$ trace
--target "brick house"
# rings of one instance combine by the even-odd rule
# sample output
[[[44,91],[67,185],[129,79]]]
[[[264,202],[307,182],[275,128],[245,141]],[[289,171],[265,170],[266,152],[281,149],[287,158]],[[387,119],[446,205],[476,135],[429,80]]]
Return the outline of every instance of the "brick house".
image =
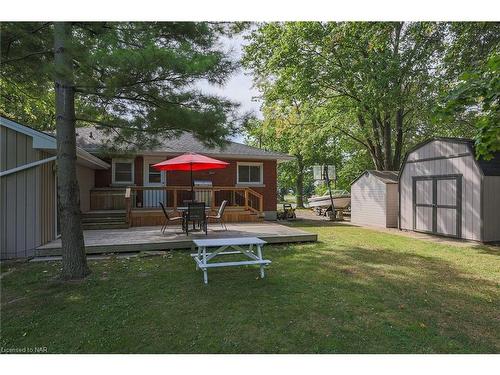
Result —
[[[185,172],[158,172],[151,165],[186,152],[196,152],[228,162],[230,167],[212,171],[194,172],[194,178],[199,184],[195,188],[195,199],[206,202],[214,213],[222,201],[227,200],[229,204],[225,214],[225,222],[241,222],[271,220],[276,219],[277,187],[277,162],[293,159],[287,155],[263,150],[230,141],[226,148],[208,148],[186,132],[178,138],[164,141],[155,150],[130,151],[118,153],[111,151],[112,142],[97,128],[78,128],[77,133],[77,155],[76,166],[80,192],[80,207],[84,229],[104,229],[163,224],[164,218],[158,202],[164,203],[168,210],[173,211],[191,198],[190,175]],[[56,139],[53,135],[42,132],[6,118],[0,116],[0,259],[24,258],[33,256],[36,248],[58,238],[60,227],[57,212],[57,180]]]
[[[110,140],[102,131],[93,127],[77,128],[77,145],[82,149],[108,163],[111,167],[107,169],[95,170],[94,186],[90,191],[90,210],[123,210],[123,202],[120,198],[128,187],[132,189],[132,225],[151,225],[158,224],[162,215],[159,209],[159,202],[164,202],[167,207],[174,209],[190,196],[190,174],[182,171],[159,172],[151,165],[187,152],[195,152],[228,162],[229,166],[224,169],[193,172],[197,200],[202,200],[216,209],[224,199],[229,201],[227,221],[256,221],[262,219],[274,220],[276,216],[277,194],[277,163],[294,159],[289,155],[265,150],[234,142],[230,142],[224,147],[209,148],[188,133],[184,133],[179,137],[161,141],[155,149],[116,153],[109,150]]]

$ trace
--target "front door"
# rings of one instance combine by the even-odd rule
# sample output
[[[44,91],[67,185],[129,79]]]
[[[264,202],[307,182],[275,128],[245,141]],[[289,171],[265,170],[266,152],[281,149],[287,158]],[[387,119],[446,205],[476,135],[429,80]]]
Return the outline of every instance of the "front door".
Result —
[[[413,182],[413,230],[418,231],[455,237],[461,237],[461,199],[462,189],[461,187],[462,175],[448,175],[446,176],[418,177],[414,177]]]
[[[165,187],[166,179],[166,175],[164,171],[159,171],[154,168],[153,165],[164,160],[164,158],[158,158],[144,157],[144,184],[145,188],[143,192],[143,208],[160,208],[159,202],[165,203],[166,194],[165,190],[160,188]],[[148,190],[148,187],[153,188]]]

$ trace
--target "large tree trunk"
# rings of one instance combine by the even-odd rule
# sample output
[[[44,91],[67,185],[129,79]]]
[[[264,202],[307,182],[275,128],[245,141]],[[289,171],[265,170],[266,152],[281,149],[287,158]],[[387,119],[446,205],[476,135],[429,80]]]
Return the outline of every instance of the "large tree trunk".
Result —
[[[304,170],[303,159],[301,155],[297,155],[297,167],[296,188],[296,207],[299,208],[304,208],[303,193],[304,189],[303,185],[304,177]]]
[[[71,24],[64,22],[56,22],[54,28],[55,72],[56,127],[57,131],[57,178],[59,220],[61,227],[62,255],[62,279],[81,279],[90,273],[86,259],[81,220],[79,189],[76,173],[76,139],[75,128],[74,87],[72,69],[72,60],[68,52],[69,43],[71,39]]]
[[[382,125],[384,130],[383,132],[384,154],[384,166],[385,170],[391,170],[393,169],[392,162],[392,134],[391,123],[389,119],[386,119]]]
[[[404,118],[403,109],[399,109],[396,114],[396,133],[395,148],[393,160],[393,165],[394,169],[399,170],[401,162],[402,151],[403,145],[403,124]]]

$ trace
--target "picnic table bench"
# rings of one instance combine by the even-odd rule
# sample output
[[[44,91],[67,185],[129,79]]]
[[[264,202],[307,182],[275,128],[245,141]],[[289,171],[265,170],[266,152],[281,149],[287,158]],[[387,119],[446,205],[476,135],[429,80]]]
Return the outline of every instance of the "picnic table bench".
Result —
[[[255,237],[242,237],[240,238],[201,239],[192,240],[197,248],[197,253],[191,254],[196,263],[196,269],[202,269],[204,276],[204,283],[208,285],[208,278],[207,269],[212,268],[233,266],[260,265],[260,277],[264,279],[264,267],[272,262],[262,258],[262,248],[267,242]],[[243,254],[252,260],[211,263],[208,262],[219,255],[230,255],[232,254]],[[214,248],[211,252],[207,252],[207,248]],[[233,249],[230,251],[225,251],[229,249]]]

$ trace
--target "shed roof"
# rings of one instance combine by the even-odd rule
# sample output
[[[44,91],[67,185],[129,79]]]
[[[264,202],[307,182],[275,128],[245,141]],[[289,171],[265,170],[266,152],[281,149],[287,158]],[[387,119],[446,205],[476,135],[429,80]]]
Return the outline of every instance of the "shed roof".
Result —
[[[496,152],[491,160],[478,159],[474,141],[470,140],[466,140],[472,150],[479,167],[485,176],[500,176],[500,152]]]
[[[177,155],[188,152],[193,152],[208,155],[233,158],[284,160],[293,160],[292,156],[283,153],[266,150],[235,142],[230,141],[223,147],[216,147],[210,148],[194,137],[191,133],[183,132],[179,137],[159,140],[160,145],[152,150],[142,150],[142,154],[153,154],[158,153],[170,155]],[[84,127],[82,128],[77,128],[77,145],[91,153],[97,153],[103,150],[111,141],[111,137],[106,134],[100,129],[96,127]]]
[[[366,170],[351,183],[351,185],[355,183],[357,181],[363,176],[369,174],[373,175],[376,178],[382,182],[386,184],[397,184],[398,182],[398,176],[399,172],[397,171],[384,171],[370,170]]]
[[[481,172],[485,176],[500,176],[500,152],[494,153],[493,158],[489,160],[479,159],[477,156],[474,140],[464,138],[442,137],[434,137],[418,144],[409,150],[406,154],[402,164],[401,173],[408,158],[409,154],[429,143],[435,141],[440,141],[458,143],[462,143],[466,145],[469,149],[475,160],[477,165]]]
[[[23,124],[17,122],[4,117],[0,115],[0,125],[31,137],[33,141],[33,149],[42,149],[54,154],[57,149],[57,142],[55,137],[45,132],[40,131]],[[106,169],[111,166],[107,163],[79,147],[77,147],[77,162],[79,163],[95,169]]]

